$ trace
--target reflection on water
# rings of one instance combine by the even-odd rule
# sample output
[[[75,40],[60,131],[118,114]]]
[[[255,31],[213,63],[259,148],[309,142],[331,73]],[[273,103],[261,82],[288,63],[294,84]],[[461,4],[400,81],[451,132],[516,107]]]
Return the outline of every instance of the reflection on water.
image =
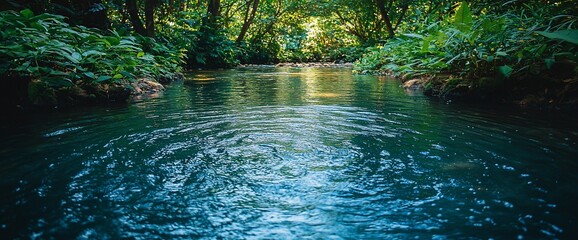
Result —
[[[319,69],[259,68],[194,73],[184,83],[171,86],[164,98],[148,100],[125,107],[87,109],[56,114],[15,116],[3,119],[0,174],[3,197],[0,201],[0,235],[9,238],[221,238],[234,239],[255,238],[374,239],[393,238],[566,238],[575,235],[578,166],[576,162],[578,131],[573,117],[561,114],[537,115],[432,102],[421,96],[407,96],[394,80],[369,76],[352,76],[349,69]]]

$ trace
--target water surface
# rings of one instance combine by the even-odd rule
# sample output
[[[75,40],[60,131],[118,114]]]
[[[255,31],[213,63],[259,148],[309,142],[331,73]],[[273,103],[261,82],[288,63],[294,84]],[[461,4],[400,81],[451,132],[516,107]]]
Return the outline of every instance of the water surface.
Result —
[[[578,126],[576,115],[560,112],[529,112],[503,107],[469,106],[432,101],[422,96],[407,94],[395,80],[380,77],[351,75],[348,68],[246,68],[233,70],[192,73],[185,82],[172,85],[163,98],[151,99],[125,106],[90,108],[39,114],[21,114],[2,117],[0,149],[0,234],[1,238],[113,239],[126,238],[149,239],[183,238],[224,239],[288,239],[511,238],[569,238],[577,234]]]

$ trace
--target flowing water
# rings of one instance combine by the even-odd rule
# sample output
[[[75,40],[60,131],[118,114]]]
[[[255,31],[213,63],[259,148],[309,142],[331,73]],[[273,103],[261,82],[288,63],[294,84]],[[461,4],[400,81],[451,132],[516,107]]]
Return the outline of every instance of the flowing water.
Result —
[[[145,100],[126,106],[91,108],[45,113],[2,116],[0,155],[0,238],[113,239],[125,238],[148,239],[186,238],[219,239],[305,239],[508,238],[572,238],[578,234],[578,125],[576,115],[556,111],[534,113],[502,107],[469,106],[430,100],[422,96],[405,93],[397,81],[381,77],[352,75],[348,68],[245,68],[191,74],[189,79],[171,86],[162,98]]]

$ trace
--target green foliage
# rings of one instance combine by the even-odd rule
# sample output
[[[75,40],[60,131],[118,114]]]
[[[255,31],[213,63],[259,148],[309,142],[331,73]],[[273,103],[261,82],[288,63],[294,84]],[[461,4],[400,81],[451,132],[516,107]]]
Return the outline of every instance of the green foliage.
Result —
[[[569,42],[574,44],[578,44],[578,30],[574,29],[572,30],[560,30],[553,32],[540,31],[536,31],[536,33],[537,33],[551,39],[557,39]]]
[[[440,22],[435,22],[421,27],[422,31],[405,34],[398,39],[389,41],[383,46],[372,50],[356,63],[355,70],[360,73],[385,72],[401,75],[401,74],[420,75],[451,74],[476,84],[476,79],[497,78],[505,79],[539,75],[552,68],[556,63],[568,60],[576,61],[576,29],[560,29],[562,25],[571,28],[574,17],[565,17],[566,21],[559,21],[562,17],[552,15],[553,11],[545,5],[528,5],[522,10],[497,15],[489,13],[473,16],[469,6],[466,2],[461,2],[453,16]],[[549,38],[563,41],[547,41]],[[548,29],[559,29],[555,31],[543,31]]]
[[[466,2],[461,2],[458,9],[455,14],[453,18],[453,23],[458,30],[462,31],[468,31],[471,27],[473,20],[472,14],[468,5]]]
[[[238,58],[242,64],[268,64],[275,63],[279,61],[278,55],[281,50],[281,46],[276,42],[270,42],[259,41],[255,42],[242,42],[239,47]]]
[[[338,62],[349,63],[354,62],[361,58],[363,55],[365,51],[365,47],[361,46],[342,46],[344,47],[328,48],[327,60],[333,62]]]
[[[201,67],[214,68],[229,68],[238,65],[239,63],[237,56],[238,49],[234,42],[226,37],[223,32],[211,26],[203,26],[198,34],[197,42],[195,42],[191,48],[187,49],[187,65],[191,68]]]
[[[93,83],[115,82],[119,83],[132,81],[138,77],[157,77],[179,71],[181,54],[155,42],[154,40],[141,37],[121,36],[117,33],[112,31],[110,35],[104,35],[94,30],[79,26],[71,26],[64,22],[64,17],[58,15],[46,14],[35,15],[28,9],[20,12],[8,11],[0,13],[0,64],[2,68],[0,74],[14,74],[38,80],[52,87],[72,86],[82,82]],[[143,43],[147,46],[144,50]]]

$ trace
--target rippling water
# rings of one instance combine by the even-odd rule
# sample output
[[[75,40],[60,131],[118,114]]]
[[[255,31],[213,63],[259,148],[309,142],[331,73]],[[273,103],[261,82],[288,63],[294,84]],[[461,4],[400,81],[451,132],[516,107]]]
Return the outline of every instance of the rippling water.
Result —
[[[503,108],[448,104],[406,94],[394,80],[369,76],[352,76],[349,69],[319,69],[251,68],[192,74],[184,83],[171,86],[163,98],[151,99],[126,106],[93,108],[55,113],[8,116],[2,117],[0,155],[1,163],[0,238],[79,238],[116,239],[120,238],[301,239],[498,238],[570,238],[577,235],[578,197],[578,125],[576,116],[558,112],[532,113]]]

